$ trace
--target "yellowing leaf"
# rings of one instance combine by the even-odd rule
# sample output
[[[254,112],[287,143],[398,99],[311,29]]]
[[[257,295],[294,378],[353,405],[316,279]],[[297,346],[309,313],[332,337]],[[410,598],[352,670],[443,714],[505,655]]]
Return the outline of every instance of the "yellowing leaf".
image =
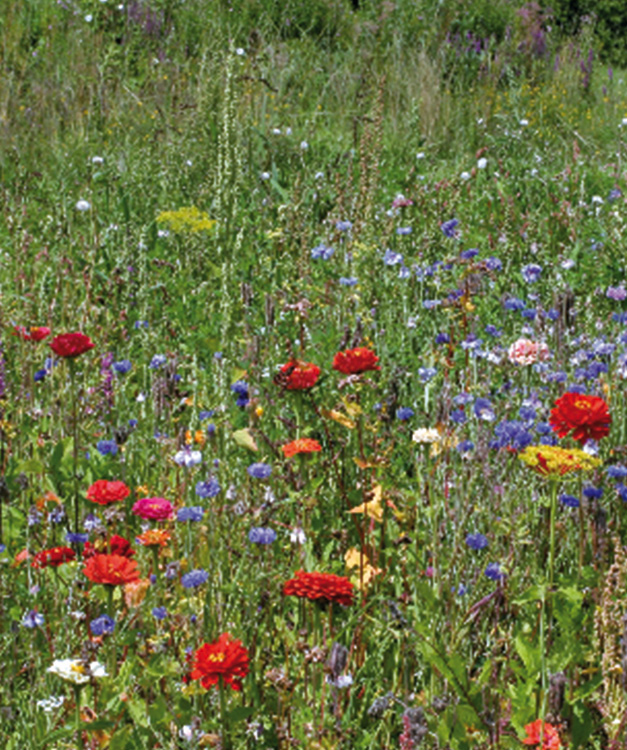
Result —
[[[349,416],[354,418],[362,414],[362,409],[360,405],[356,403],[343,399],[343,403],[346,410]]]
[[[359,549],[355,548],[351,548],[346,552],[345,557],[346,568],[351,580],[360,591],[363,590],[374,577],[382,572],[381,570],[372,566],[367,556],[361,553]]]
[[[356,425],[354,421],[350,419],[345,415],[335,410],[331,410],[321,409],[322,416],[332,419],[345,427],[349,429],[354,429]]]
[[[383,510],[381,502],[382,489],[380,485],[377,485],[373,491],[373,499],[353,508],[349,512],[353,514],[363,514],[381,523],[383,516]]]
[[[232,436],[236,443],[241,446],[246,448],[252,451],[257,451],[258,447],[256,442],[252,434],[248,428],[246,428],[235,431]]]

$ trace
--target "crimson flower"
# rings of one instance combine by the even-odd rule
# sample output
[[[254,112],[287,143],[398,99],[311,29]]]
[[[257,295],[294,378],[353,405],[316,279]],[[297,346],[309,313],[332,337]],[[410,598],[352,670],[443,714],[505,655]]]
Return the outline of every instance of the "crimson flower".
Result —
[[[144,498],[139,500],[133,505],[132,512],[136,515],[146,520],[170,520],[173,516],[174,508],[171,502],[163,498],[155,497],[157,498]]]
[[[320,374],[320,369],[316,364],[296,360],[292,360],[281,367],[275,379],[276,384],[284,386],[288,390],[307,390],[313,387],[316,383]]]
[[[27,328],[24,326],[16,326],[14,328],[13,335],[17,336],[25,341],[31,341],[38,342],[50,335],[51,329],[47,327],[31,327]]]
[[[88,500],[101,505],[106,505],[126,499],[130,494],[130,490],[124,482],[120,481],[96,480],[88,489],[86,495]]]
[[[550,424],[554,431],[562,438],[571,433],[574,440],[584,444],[588,439],[597,440],[608,435],[612,419],[604,398],[568,392],[555,401],[555,405],[551,412]]]
[[[120,555],[110,554],[97,554],[89,558],[82,572],[93,582],[111,585],[121,585],[137,581],[140,577],[136,561]]]
[[[83,558],[86,560],[97,554],[108,554],[121,556],[129,558],[135,555],[135,550],[133,550],[129,541],[123,537],[114,534],[107,540],[98,540],[92,544],[91,542],[85,542],[83,549]]]
[[[80,332],[60,334],[54,338],[50,344],[50,347],[57,356],[65,358],[74,358],[92,349],[95,345],[88,336]]]
[[[302,438],[293,441],[281,447],[285,457],[288,458],[298,454],[308,454],[321,451],[322,448],[319,442],[313,439],[307,438]]]
[[[296,596],[313,600],[324,600],[348,606],[352,604],[354,587],[349,579],[329,573],[307,572],[300,570],[295,573],[295,577],[285,582],[283,589],[284,595]]]
[[[524,727],[528,736],[521,741],[526,745],[538,745],[542,742],[540,750],[561,750],[562,746],[557,729],[549,723],[543,722],[540,718]]]
[[[380,370],[380,366],[376,365],[379,359],[373,351],[365,347],[360,347],[336,353],[333,362],[333,369],[347,375],[358,374],[368,371],[376,370]]]
[[[66,562],[73,561],[76,556],[72,548],[64,546],[59,546],[38,552],[35,556],[31,565],[36,568],[54,567],[58,567]]]
[[[201,680],[201,685],[206,689],[217,684],[221,680],[227,685],[231,685],[232,689],[238,691],[242,689],[241,681],[249,672],[249,653],[239,640],[233,639],[229,633],[224,633],[215,642],[203,644],[195,653],[190,678]]]

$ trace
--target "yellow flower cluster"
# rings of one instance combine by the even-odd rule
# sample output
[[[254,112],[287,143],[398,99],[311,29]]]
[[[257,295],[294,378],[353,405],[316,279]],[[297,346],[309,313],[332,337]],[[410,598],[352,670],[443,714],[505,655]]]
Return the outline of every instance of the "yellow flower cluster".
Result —
[[[215,220],[210,219],[206,212],[202,212],[195,206],[181,208],[175,211],[167,211],[160,213],[157,217],[158,224],[166,224],[174,233],[187,233],[185,232],[197,233],[211,230],[215,225]]]
[[[557,478],[571,472],[580,470],[587,471],[601,466],[602,461],[578,449],[565,449],[558,446],[529,446],[518,455],[519,459],[542,475],[551,478]]]

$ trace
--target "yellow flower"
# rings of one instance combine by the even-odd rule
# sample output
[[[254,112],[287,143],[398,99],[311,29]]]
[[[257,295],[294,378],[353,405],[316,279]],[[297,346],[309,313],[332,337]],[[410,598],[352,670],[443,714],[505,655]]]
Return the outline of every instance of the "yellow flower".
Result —
[[[164,211],[157,216],[157,223],[168,225],[171,230],[176,233],[195,233],[211,230],[216,224],[215,220],[211,220],[206,212],[202,212],[195,206],[181,208],[175,211]]]
[[[558,446],[529,446],[518,455],[519,459],[542,475],[551,478],[556,478],[578,470],[585,471],[591,470],[602,465],[602,461],[578,449],[567,450]]]

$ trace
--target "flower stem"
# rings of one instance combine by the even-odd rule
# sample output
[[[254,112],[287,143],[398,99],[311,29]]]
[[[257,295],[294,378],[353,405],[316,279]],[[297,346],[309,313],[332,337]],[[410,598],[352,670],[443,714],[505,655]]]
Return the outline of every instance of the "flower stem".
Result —
[[[220,708],[222,731],[222,750],[231,750],[232,745],[231,745],[227,711],[226,710],[226,689],[223,677],[220,675],[219,680]]]
[[[81,716],[80,707],[81,685],[74,685],[75,699],[75,722],[77,734],[77,745],[79,750],[83,750],[84,747],[82,731],[81,730]]]

